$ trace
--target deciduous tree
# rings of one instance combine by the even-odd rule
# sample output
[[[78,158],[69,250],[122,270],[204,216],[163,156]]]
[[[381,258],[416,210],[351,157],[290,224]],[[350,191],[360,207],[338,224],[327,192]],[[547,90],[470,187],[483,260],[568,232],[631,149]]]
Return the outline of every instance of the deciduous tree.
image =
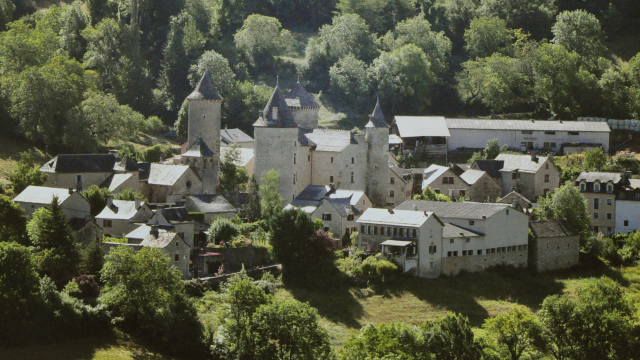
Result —
[[[28,245],[29,241],[27,235],[26,227],[27,221],[25,215],[24,210],[9,197],[8,196],[0,195],[0,242],[4,241],[9,242],[15,242],[24,245]]]
[[[38,167],[35,165],[32,151],[30,151],[20,153],[20,159],[18,162],[18,168],[7,177],[11,183],[14,194],[19,194],[30,185],[39,186],[43,185],[48,176],[46,173],[40,172]]]

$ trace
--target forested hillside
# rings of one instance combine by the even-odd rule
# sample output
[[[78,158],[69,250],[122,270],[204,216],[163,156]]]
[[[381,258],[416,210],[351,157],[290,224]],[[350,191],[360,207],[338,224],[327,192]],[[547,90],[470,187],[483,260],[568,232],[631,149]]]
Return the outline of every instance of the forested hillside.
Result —
[[[348,123],[362,126],[378,95],[388,116],[426,114],[457,116],[501,115],[510,117],[574,119],[579,116],[630,118],[640,116],[640,56],[631,57],[638,49],[637,31],[640,27],[640,6],[635,0],[325,0],[84,0],[57,7],[54,2],[26,0],[0,0],[0,88],[2,97],[0,123],[4,134],[21,137],[50,152],[97,152],[109,141],[129,140],[137,131],[159,130],[160,121],[184,133],[186,110],[183,102],[203,72],[208,71],[223,98],[223,126],[238,127],[248,132],[278,79],[285,90],[299,79],[310,91],[319,95],[320,102]]]

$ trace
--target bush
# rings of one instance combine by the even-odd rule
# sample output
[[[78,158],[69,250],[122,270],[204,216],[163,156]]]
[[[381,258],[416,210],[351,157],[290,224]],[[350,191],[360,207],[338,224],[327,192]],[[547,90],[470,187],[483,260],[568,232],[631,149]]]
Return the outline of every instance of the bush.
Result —
[[[151,133],[158,132],[162,130],[164,125],[162,121],[159,117],[155,116],[151,116],[144,121],[143,127],[143,131],[146,133]]]
[[[229,245],[232,239],[240,234],[241,226],[232,220],[218,217],[211,224],[209,228],[209,239],[217,244]]]
[[[93,299],[97,298],[100,294],[100,288],[98,284],[95,279],[91,276],[87,275],[80,275],[76,277],[72,280],[76,283],[81,294],[81,298],[88,299]]]
[[[142,154],[142,161],[147,162],[159,162],[162,160],[173,157],[173,153],[170,146],[164,145],[155,145],[146,149]]]

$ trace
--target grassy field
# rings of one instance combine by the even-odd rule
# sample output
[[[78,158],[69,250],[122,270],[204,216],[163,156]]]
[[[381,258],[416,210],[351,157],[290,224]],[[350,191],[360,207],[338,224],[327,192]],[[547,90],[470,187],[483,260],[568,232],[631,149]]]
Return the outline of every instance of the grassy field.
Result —
[[[27,143],[11,137],[0,136],[0,183],[6,183],[8,174],[16,169],[20,153],[25,151],[32,150],[35,155],[35,160],[38,164],[43,163],[50,157],[47,154],[31,145]]]

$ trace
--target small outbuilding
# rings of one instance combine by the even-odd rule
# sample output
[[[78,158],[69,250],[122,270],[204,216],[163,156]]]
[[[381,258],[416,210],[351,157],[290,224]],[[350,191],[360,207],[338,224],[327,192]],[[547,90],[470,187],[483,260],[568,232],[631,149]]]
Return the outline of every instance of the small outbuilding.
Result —
[[[538,272],[568,268],[579,264],[579,241],[580,237],[572,230],[564,220],[556,219],[557,220],[531,222],[529,226],[533,236],[529,242],[529,265]]]

